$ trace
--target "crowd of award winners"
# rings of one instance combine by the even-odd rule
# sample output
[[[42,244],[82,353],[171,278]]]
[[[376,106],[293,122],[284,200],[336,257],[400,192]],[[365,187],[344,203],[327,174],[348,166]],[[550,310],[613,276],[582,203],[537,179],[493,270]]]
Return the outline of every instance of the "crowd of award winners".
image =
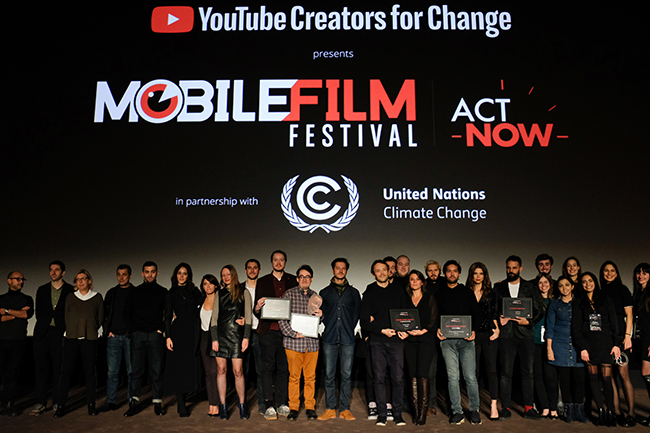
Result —
[[[362,294],[347,281],[348,259],[334,258],[330,284],[316,292],[311,286],[315,272],[308,264],[298,267],[295,276],[286,271],[287,254],[279,249],[271,254],[271,273],[260,277],[262,266],[256,258],[246,261],[242,279],[233,265],[225,265],[218,275],[207,274],[196,280],[189,264],[181,262],[173,271],[169,290],[158,283],[158,266],[149,260],[141,266],[142,284],[132,285],[132,268],[125,264],[117,266],[117,284],[103,296],[94,289],[92,273],[83,268],[73,275],[73,286],[65,281],[66,267],[60,260],[49,265],[50,282],[38,287],[35,300],[21,291],[27,279],[19,270],[8,273],[9,290],[0,297],[0,409],[4,415],[16,416],[20,367],[26,363],[27,323],[34,315],[33,342],[35,385],[32,415],[40,415],[51,409],[54,418],[66,416],[69,391],[77,370],[83,368],[88,415],[119,409],[120,369],[126,369],[127,395],[125,417],[137,416],[150,402],[141,400],[143,386],[149,383],[155,415],[166,415],[163,396],[174,396],[179,417],[191,416],[186,399],[206,387],[209,406],[207,414],[210,418],[251,417],[246,395],[247,377],[255,376],[257,413],[272,421],[282,416],[293,422],[302,416],[308,420],[357,419],[350,410],[353,364],[365,374],[365,405],[367,412],[356,416],[373,420],[378,425],[406,425],[403,413],[417,426],[442,409],[452,424],[481,424],[479,378],[491,399],[484,415],[491,421],[507,422],[513,416],[533,420],[559,420],[613,426],[650,425],[650,417],[637,416],[628,362],[637,361],[650,396],[650,264],[642,263],[633,268],[632,292],[623,284],[617,265],[607,260],[596,273],[583,270],[576,256],[564,260],[559,278],[553,278],[553,257],[543,253],[534,260],[538,273],[531,282],[521,278],[522,259],[513,255],[505,260],[505,277],[493,285],[487,267],[478,261],[465,270],[458,261],[426,262],[423,273],[412,269],[406,255],[375,260],[368,269],[374,280]],[[98,341],[106,338],[106,400],[102,407],[96,407]],[[324,406],[316,413],[316,371],[320,363],[325,390]],[[450,334],[440,320],[455,320],[469,327],[465,335]],[[405,313],[417,326],[403,331],[394,317]],[[516,315],[508,314],[517,302],[529,306]],[[461,403],[461,374],[467,398],[466,408]],[[513,386],[521,397],[515,409],[512,402]],[[228,387],[237,400],[235,405],[227,403]],[[289,299],[289,303],[269,300],[274,298]]]

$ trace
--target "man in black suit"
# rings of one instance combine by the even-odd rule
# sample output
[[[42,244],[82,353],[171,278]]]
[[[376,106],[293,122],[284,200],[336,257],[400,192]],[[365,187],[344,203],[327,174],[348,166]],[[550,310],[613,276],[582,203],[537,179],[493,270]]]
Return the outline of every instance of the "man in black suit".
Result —
[[[499,348],[501,364],[501,370],[500,387],[502,399],[502,410],[499,414],[499,419],[506,420],[511,417],[511,402],[512,380],[515,356],[519,356],[524,405],[524,418],[538,420],[542,417],[533,407],[534,391],[534,384],[533,369],[535,345],[534,340],[534,324],[541,320],[544,314],[544,310],[542,300],[538,290],[529,282],[521,278],[522,262],[520,257],[513,255],[506,259],[506,265],[507,279],[494,285],[494,290],[504,298],[530,298],[532,302],[532,317],[528,319],[519,317],[515,319],[501,316],[500,321],[501,330],[499,340]]]
[[[73,286],[63,280],[65,273],[65,263],[55,260],[49,264],[49,272],[51,281],[37,288],[35,308],[36,322],[33,333],[33,348],[35,360],[35,393],[36,403],[30,414],[39,415],[44,412],[47,404],[47,392],[50,369],[52,373],[52,395],[58,395],[58,385],[61,369],[63,337],[65,330],[65,302],[68,295],[74,291]],[[56,410],[55,403],[52,409]]]

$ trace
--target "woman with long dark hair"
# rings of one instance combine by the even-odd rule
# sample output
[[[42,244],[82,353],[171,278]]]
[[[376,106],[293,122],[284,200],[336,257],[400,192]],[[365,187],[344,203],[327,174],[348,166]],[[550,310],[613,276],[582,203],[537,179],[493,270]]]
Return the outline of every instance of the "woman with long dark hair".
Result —
[[[614,307],[613,301],[603,293],[599,286],[596,276],[589,271],[580,275],[584,293],[583,297],[573,310],[572,329],[573,340],[582,360],[587,363],[591,392],[598,408],[598,418],[593,422],[597,425],[614,426],[615,422],[612,382],[612,364],[620,355],[620,345],[622,341],[622,333],[619,334],[617,319]],[[602,377],[602,386],[605,394],[604,399],[599,380],[599,370]]]
[[[211,320],[219,286],[219,282],[216,276],[207,273],[201,280],[201,287],[204,297],[200,312],[201,329],[200,348],[200,352],[205,372],[206,388],[209,404],[208,416],[213,418],[219,416],[219,398],[217,384],[217,365],[216,358],[210,355],[212,342],[210,332]]]
[[[168,350],[166,358],[164,381],[164,392],[169,395],[177,395],[177,409],[180,417],[188,417],[190,414],[185,404],[187,394],[199,390],[201,382],[201,360],[198,352],[200,336],[200,307],[203,301],[203,295],[192,281],[193,276],[191,267],[186,263],[180,263],[174,270],[171,279],[172,286],[167,294],[165,306],[166,345]]]
[[[547,352],[545,340],[545,329],[547,328],[546,315],[549,306],[554,295],[554,290],[553,281],[548,273],[541,273],[537,279],[538,289],[543,302],[544,314],[543,318],[534,325],[534,339],[535,345],[533,373],[534,373],[534,386],[536,394],[542,410],[541,416],[553,420],[558,419],[557,407],[558,401],[558,388],[557,375],[555,369],[548,362]]]
[[[489,420],[496,421],[499,417],[497,405],[498,393],[497,359],[500,329],[498,325],[498,319],[500,312],[501,299],[499,294],[493,290],[487,267],[482,262],[475,262],[470,266],[466,283],[467,287],[473,290],[481,311],[481,321],[477,329],[475,341],[476,361],[476,376],[479,381],[481,366],[481,357],[487,371],[488,387],[491,403]]]
[[[584,409],[585,383],[584,365],[581,361],[574,346],[571,332],[573,308],[576,302],[574,295],[574,283],[568,276],[561,276],[556,282],[560,296],[552,300],[548,308],[546,320],[547,325],[546,334],[547,356],[549,364],[556,368],[563,400],[566,407],[565,422],[570,423],[577,421],[584,423],[588,422]]]
[[[624,330],[623,349],[629,357],[632,346],[633,312],[633,301],[632,296],[628,288],[622,283],[618,268],[614,262],[610,261],[605,261],[600,268],[599,276],[600,284],[604,294],[610,297],[614,303],[619,331]],[[618,424],[625,427],[633,427],[636,423],[634,389],[630,379],[628,365],[629,364],[625,363],[617,368],[623,387],[628,406],[628,412],[627,416],[622,414],[620,409],[618,387],[615,374],[612,374],[612,381],[614,396],[614,408]]]
[[[648,290],[648,282],[650,279],[650,263],[641,263],[634,268],[633,275],[633,287],[634,313],[637,319],[637,331],[638,337],[635,341],[636,350],[635,351],[642,361],[641,370],[649,396],[650,396],[650,290]],[[645,426],[650,426],[650,415],[639,422]]]
[[[218,308],[216,302],[213,311],[211,325],[212,348],[217,359],[218,379],[218,387],[221,405],[220,412],[220,419],[228,419],[229,415],[226,398],[227,383],[226,379],[227,367],[227,359],[231,359],[236,389],[239,400],[240,419],[248,419],[249,415],[245,402],[245,382],[243,372],[243,355],[248,347],[251,329],[252,303],[250,292],[240,285],[236,269],[231,265],[225,265],[221,271],[221,288],[218,294],[219,299]]]
[[[425,277],[419,270],[411,270],[408,275],[408,281],[406,289],[409,308],[417,309],[422,329],[399,333],[400,338],[406,340],[405,347],[405,357],[408,376],[411,380],[410,395],[413,408],[412,417],[414,425],[425,425],[428,412],[428,403],[430,391],[429,374],[430,365],[436,350],[435,340],[438,323],[438,312],[436,300],[432,293],[427,290]]]
[[[570,278],[574,285],[574,294],[576,298],[581,298],[583,293],[582,284],[579,279],[582,270],[579,259],[571,255],[571,257],[566,258],[562,265],[562,275],[566,277]]]
[[[65,415],[65,407],[72,377],[76,368],[77,358],[81,356],[86,382],[86,400],[89,415],[97,415],[96,402],[96,361],[97,347],[99,335],[98,331],[103,322],[103,300],[101,295],[93,290],[93,280],[91,274],[85,269],[81,269],[74,278],[75,291],[67,296],[65,306],[65,318],[66,330],[63,347],[63,355],[59,389],[59,395],[55,396],[58,406],[54,414],[57,418]]]

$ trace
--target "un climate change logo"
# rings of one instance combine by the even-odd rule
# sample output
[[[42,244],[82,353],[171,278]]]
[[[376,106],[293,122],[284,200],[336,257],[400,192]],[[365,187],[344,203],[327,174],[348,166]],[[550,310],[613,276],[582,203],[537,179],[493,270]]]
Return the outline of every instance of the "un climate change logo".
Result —
[[[328,233],[332,231],[338,231],[347,226],[357,214],[359,207],[359,196],[357,187],[351,179],[341,175],[349,195],[349,205],[343,214],[335,221],[330,224],[322,223],[308,223],[296,214],[292,207],[291,197],[299,175],[289,179],[289,181],[284,185],[281,197],[281,207],[284,215],[292,225],[302,231],[308,231],[312,233],[319,228]],[[335,217],[342,208],[338,205],[332,205],[327,201],[320,203],[316,202],[314,198],[315,194],[320,193],[327,194],[333,191],[339,191],[341,187],[338,182],[329,177],[320,175],[311,177],[303,182],[298,189],[296,196],[296,202],[300,211],[306,218],[316,221],[324,221]]]

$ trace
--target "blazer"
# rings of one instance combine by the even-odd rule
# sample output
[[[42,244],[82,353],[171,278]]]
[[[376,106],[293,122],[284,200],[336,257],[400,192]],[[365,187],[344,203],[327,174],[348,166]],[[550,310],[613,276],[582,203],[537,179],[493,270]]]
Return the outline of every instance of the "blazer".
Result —
[[[51,289],[51,283],[44,284],[37,289],[35,307],[36,322],[33,333],[34,340],[39,341],[44,337],[53,318],[55,324],[55,328],[58,334],[63,335],[66,329],[65,318],[65,308],[66,300],[69,294],[74,292],[74,287],[68,283],[64,282],[61,288],[61,292],[59,300],[55,309],[52,308]]]
[[[541,320],[545,316],[544,307],[541,296],[538,289],[531,284],[530,282],[520,278],[520,285],[517,298],[531,298],[533,306],[532,317],[529,321],[529,325],[519,325],[513,321],[509,321],[505,326],[501,326],[500,337],[501,338],[534,339],[534,324]],[[511,298],[507,280],[502,282],[495,284],[494,289],[502,298]],[[498,306],[499,310],[502,308]]]

